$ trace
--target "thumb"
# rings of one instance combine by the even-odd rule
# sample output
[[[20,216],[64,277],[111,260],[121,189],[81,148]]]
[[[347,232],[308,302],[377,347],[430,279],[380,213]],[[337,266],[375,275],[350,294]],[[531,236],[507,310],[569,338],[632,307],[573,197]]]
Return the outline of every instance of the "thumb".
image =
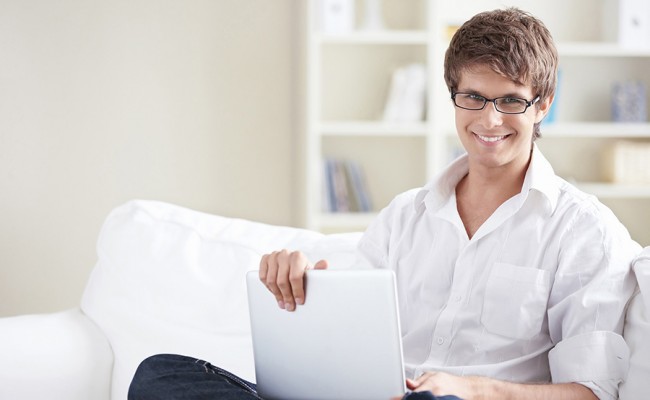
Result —
[[[314,265],[314,269],[319,270],[327,269],[328,267],[328,261],[326,260],[320,260]]]
[[[411,379],[407,378],[406,381],[406,385],[409,390],[415,390],[419,385],[419,383]]]

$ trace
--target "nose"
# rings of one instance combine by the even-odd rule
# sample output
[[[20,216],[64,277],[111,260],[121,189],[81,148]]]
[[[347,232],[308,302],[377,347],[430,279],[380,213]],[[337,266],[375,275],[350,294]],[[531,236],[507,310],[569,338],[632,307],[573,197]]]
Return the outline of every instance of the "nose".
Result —
[[[504,114],[496,110],[496,105],[493,100],[492,102],[488,102],[484,108],[480,111],[481,115],[481,120],[485,128],[492,128],[500,126],[502,123]]]

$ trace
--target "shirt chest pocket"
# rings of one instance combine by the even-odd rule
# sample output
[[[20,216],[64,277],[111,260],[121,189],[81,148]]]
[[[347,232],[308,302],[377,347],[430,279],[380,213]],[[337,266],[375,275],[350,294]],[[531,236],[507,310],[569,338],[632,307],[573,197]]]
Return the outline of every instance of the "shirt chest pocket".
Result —
[[[481,321],[485,328],[492,333],[516,339],[528,339],[540,333],[546,313],[548,299],[551,286],[551,277],[548,271],[502,263],[495,263],[487,281]]]

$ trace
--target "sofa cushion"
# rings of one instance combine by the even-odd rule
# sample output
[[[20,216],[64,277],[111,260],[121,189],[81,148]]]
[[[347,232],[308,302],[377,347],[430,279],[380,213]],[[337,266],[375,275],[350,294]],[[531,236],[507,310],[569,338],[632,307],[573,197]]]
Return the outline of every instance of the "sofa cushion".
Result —
[[[282,248],[303,250],[312,261],[327,257],[332,268],[346,268],[355,264],[355,248],[361,233],[330,235],[295,228],[275,226],[207,214],[160,202],[132,201],[114,210],[107,218],[102,228],[97,245],[98,261],[91,275],[82,300],[82,309],[105,333],[114,351],[115,362],[112,386],[112,399],[125,399],[129,384],[139,363],[148,356],[160,353],[177,353],[204,359],[254,382],[254,368],[244,276],[247,271],[257,269],[262,254]]]
[[[636,261],[633,266],[640,290],[632,300],[627,312],[624,331],[624,336],[631,350],[630,367],[626,381],[619,388],[619,400],[636,400],[647,399],[650,392],[650,247],[646,247]]]

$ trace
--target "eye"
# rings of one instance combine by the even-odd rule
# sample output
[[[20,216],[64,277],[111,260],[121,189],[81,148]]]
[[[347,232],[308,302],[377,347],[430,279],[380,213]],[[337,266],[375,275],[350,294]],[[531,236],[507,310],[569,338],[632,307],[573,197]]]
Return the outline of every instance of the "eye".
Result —
[[[485,98],[482,96],[475,94],[466,94],[464,95],[467,99],[471,100],[483,102]]]
[[[472,106],[483,105],[486,99],[482,96],[477,94],[467,93],[459,93],[457,96],[457,101],[462,103],[467,104]]]
[[[505,97],[500,99],[503,104],[512,105],[523,104],[527,102],[522,99],[513,97]]]

